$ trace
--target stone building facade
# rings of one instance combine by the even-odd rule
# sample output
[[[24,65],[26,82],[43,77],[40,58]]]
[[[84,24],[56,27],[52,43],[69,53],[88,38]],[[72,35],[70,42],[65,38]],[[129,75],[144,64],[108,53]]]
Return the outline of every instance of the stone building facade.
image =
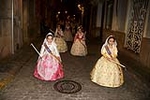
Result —
[[[139,67],[144,67],[145,70],[149,70],[150,68],[150,21],[150,1],[148,0],[93,0],[94,2],[95,3],[92,2],[95,6],[92,7],[91,15],[95,15],[94,18],[90,19],[90,32],[93,37],[102,36],[102,41],[104,41],[108,35],[112,34],[116,36],[118,43],[119,50],[131,57],[131,58],[139,63]],[[141,63],[142,66],[140,66]]]

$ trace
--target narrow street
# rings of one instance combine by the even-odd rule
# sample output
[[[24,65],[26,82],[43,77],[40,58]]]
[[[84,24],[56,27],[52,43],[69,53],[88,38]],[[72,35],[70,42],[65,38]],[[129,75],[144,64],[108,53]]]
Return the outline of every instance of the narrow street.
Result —
[[[36,63],[37,58],[38,56],[31,46],[29,45],[24,49],[15,57],[9,61],[7,61],[12,63],[8,65],[12,65],[16,67],[21,65],[20,69],[21,68],[19,72],[15,72],[17,73],[12,81],[5,87],[0,91],[0,100],[150,100],[150,88],[144,82],[134,75],[134,73],[131,73],[130,70],[124,71],[124,75],[125,81],[123,85],[121,87],[117,88],[108,88],[100,86],[90,81],[90,73],[94,65],[100,56],[100,47],[99,43],[95,42],[89,42],[88,45],[88,55],[85,57],[75,57],[71,55],[70,55],[69,51],[61,54],[65,76],[62,80],[72,80],[78,82],[81,86],[82,87],[80,91],[76,93],[69,94],[57,92],[54,88],[54,84],[60,80],[55,81],[53,82],[49,82],[41,81],[33,77],[33,73]],[[34,45],[39,48],[40,48],[41,42],[38,42]]]

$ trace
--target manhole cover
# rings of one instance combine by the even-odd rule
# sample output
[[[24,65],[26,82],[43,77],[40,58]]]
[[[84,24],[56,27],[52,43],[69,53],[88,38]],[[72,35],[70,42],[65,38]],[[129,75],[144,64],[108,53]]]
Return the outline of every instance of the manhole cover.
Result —
[[[79,83],[71,80],[63,80],[56,82],[54,85],[54,89],[59,92],[62,93],[70,94],[75,93],[81,90],[82,87],[81,86]]]

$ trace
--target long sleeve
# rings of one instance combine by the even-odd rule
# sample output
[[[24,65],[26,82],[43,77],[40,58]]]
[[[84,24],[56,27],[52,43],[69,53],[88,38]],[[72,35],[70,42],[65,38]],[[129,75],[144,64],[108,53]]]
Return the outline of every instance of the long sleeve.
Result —
[[[62,30],[61,31],[61,36],[64,36],[64,34]]]
[[[78,36],[78,34],[76,33],[74,38],[74,42],[75,42]]]
[[[114,47],[113,51],[113,55],[112,55],[115,59],[118,55],[118,52],[117,47]]]
[[[104,57],[108,57],[107,54],[105,47],[103,46],[101,49],[101,53]]]
[[[55,44],[53,47],[53,54],[57,57],[59,57],[60,61],[62,61],[58,50]]]
[[[54,32],[55,36],[57,36],[57,32],[58,32],[56,28],[55,34]]]
[[[44,46],[43,44],[41,47],[40,54],[41,58],[43,56],[45,47]]]
[[[54,52],[56,56],[60,57],[60,55],[56,46],[54,46]]]

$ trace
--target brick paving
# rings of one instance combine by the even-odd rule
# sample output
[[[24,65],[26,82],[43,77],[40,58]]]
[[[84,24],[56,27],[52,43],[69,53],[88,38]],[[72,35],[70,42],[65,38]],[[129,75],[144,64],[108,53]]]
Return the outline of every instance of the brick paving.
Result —
[[[93,67],[97,60],[100,56],[99,49],[100,51],[100,46],[99,44],[94,42],[95,43],[89,43],[88,46],[88,50],[89,54],[85,57],[76,57],[72,56],[69,52],[63,53],[61,55],[63,62],[65,75],[64,79],[60,79],[62,80],[66,79],[73,80],[81,84],[82,88],[82,90],[76,93],[72,94],[65,94],[57,92],[53,87],[54,85],[57,81],[51,82],[47,82],[38,80],[33,77],[33,72],[35,67],[36,61],[38,56],[37,55],[34,51],[29,45],[23,49],[21,50],[19,54],[8,61],[7,62],[7,66],[12,66],[7,73],[0,73],[0,74],[3,78],[0,79],[1,90],[0,93],[0,100],[150,100],[150,89],[145,80],[144,83],[140,78],[136,76],[130,68],[129,67],[128,71],[124,71],[125,82],[121,87],[115,88],[108,88],[100,86],[90,81],[90,73]],[[120,58],[122,61],[127,60],[127,58],[121,59],[122,57],[121,55]],[[6,64],[5,60],[2,65]],[[37,46],[39,47],[40,42]],[[133,64],[135,63],[137,62],[133,62]]]

